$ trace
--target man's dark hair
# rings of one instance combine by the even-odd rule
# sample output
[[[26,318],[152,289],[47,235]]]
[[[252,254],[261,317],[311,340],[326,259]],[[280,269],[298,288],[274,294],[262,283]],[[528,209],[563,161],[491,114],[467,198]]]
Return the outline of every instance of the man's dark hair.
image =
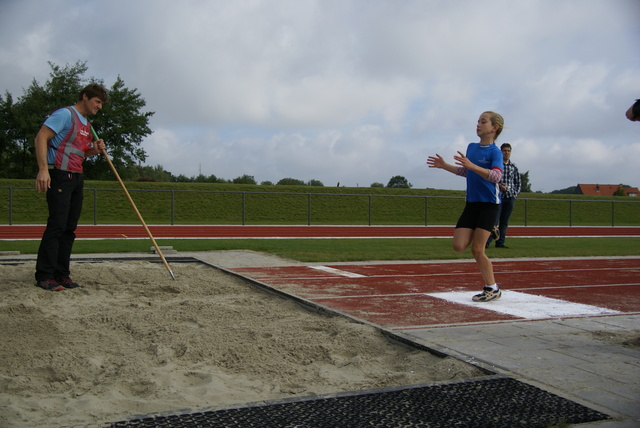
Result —
[[[92,98],[97,97],[101,99],[103,103],[107,103],[109,98],[107,90],[101,85],[96,83],[92,83],[84,87],[81,91],[79,95],[79,102],[83,97],[86,93],[88,99]]]
[[[510,149],[512,148],[510,144],[508,143],[503,143],[500,148],[502,149],[506,147],[510,148]]]

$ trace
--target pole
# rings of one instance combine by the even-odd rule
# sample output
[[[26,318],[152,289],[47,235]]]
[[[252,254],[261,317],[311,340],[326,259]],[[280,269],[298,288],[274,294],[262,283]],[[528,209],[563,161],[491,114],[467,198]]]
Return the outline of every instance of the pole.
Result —
[[[121,179],[109,157],[105,149],[101,152],[105,157],[109,166],[119,183],[126,196],[134,210],[137,216],[144,228],[157,252],[166,268],[169,272],[173,280],[177,280],[176,279],[171,269],[161,251],[134,202]],[[92,132],[95,139],[99,139],[98,135],[93,127],[91,127]]]

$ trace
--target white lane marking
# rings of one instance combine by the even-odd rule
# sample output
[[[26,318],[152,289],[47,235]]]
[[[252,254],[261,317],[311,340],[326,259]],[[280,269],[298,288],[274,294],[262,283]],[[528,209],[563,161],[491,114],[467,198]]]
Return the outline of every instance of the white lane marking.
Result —
[[[310,268],[330,273],[341,276],[343,276],[351,278],[362,278],[367,276],[347,271],[337,269],[326,266],[307,266],[310,267]]]
[[[489,302],[473,302],[471,298],[476,293],[462,292],[424,293],[427,295],[456,303],[490,310],[526,319],[535,319],[558,318],[582,316],[589,316],[621,314],[622,312],[585,304],[575,303],[553,298],[507,290],[503,290],[501,299]]]

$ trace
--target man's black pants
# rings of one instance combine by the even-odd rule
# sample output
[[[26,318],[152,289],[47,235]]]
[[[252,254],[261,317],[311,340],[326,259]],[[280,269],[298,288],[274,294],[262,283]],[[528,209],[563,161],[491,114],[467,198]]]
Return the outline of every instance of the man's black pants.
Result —
[[[82,173],[73,173],[56,169],[50,169],[51,187],[47,191],[46,195],[49,213],[47,224],[39,247],[35,277],[37,282],[48,278],[52,279],[70,276],[70,261],[73,244],[76,236],[75,232],[82,209],[84,179]]]

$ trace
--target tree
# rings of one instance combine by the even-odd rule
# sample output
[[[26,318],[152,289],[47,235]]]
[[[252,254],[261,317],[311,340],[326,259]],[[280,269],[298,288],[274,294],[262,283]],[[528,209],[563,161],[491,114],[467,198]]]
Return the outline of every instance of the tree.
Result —
[[[414,186],[410,183],[408,181],[405,177],[398,175],[393,177],[389,180],[389,181],[387,185],[388,188],[410,188]]]
[[[193,180],[187,177],[183,174],[179,174],[178,176],[173,178],[172,181],[175,182],[179,182],[181,183],[193,181]]]
[[[140,112],[147,103],[136,90],[125,87],[124,81],[118,76],[116,80],[108,90],[109,94],[109,102],[105,104],[101,112],[92,119],[92,124],[98,133],[99,137],[105,140],[110,158],[117,169],[121,167],[125,169],[145,161],[147,156],[145,151],[139,146],[144,138],[152,133],[148,125],[150,119],[155,112]],[[106,159],[100,155],[92,159],[88,159],[85,163],[86,175],[96,179],[106,179],[110,173]]]
[[[302,186],[306,184],[301,180],[292,178],[284,178],[279,181],[278,181],[277,185],[300,185]]]
[[[308,187],[309,186],[322,187],[324,187],[324,185],[320,180],[314,179],[312,179],[307,182]]]
[[[529,171],[520,174],[521,182],[521,192],[532,192],[531,187],[531,185],[529,179]]]
[[[370,187],[375,188],[380,187],[378,188],[383,188],[384,186],[383,184],[378,182],[375,182],[371,184]]]
[[[13,109],[13,98],[8,92],[5,99],[0,95],[0,130],[3,130],[0,133],[0,178],[8,178],[13,176],[12,171],[14,167],[13,160],[19,157],[20,147],[16,142],[19,141],[19,134],[17,131],[17,126]]]
[[[0,97],[0,154],[1,168],[8,178],[30,178],[38,174],[33,142],[37,133],[48,115],[58,108],[75,104],[82,88],[89,83],[103,83],[95,79],[85,79],[83,76],[87,69],[86,61],[79,61],[74,64],[61,67],[50,62],[51,72],[48,81],[41,85],[34,79],[21,97],[14,104],[11,94],[7,93],[5,98]],[[109,91],[110,100],[95,117],[90,118],[91,123],[106,143],[111,160],[118,168],[119,175],[123,178],[135,173],[137,164],[146,160],[146,153],[139,146],[144,137],[152,133],[147,124],[154,112],[140,112],[146,103],[137,91],[126,88],[122,80],[119,76]],[[110,170],[104,157],[98,156],[85,162],[85,174],[87,179],[101,179],[110,177]]]
[[[249,175],[245,174],[241,176],[234,179],[233,178],[233,183],[236,184],[253,184],[253,185],[257,184],[257,183],[254,177],[254,176]]]
[[[165,170],[161,165],[158,165],[154,167],[148,166],[138,166],[138,176],[137,181],[150,181],[167,182],[171,182],[173,177],[171,173]]]
[[[581,194],[580,190],[578,186],[571,186],[563,189],[555,190],[548,193],[552,194]]]

